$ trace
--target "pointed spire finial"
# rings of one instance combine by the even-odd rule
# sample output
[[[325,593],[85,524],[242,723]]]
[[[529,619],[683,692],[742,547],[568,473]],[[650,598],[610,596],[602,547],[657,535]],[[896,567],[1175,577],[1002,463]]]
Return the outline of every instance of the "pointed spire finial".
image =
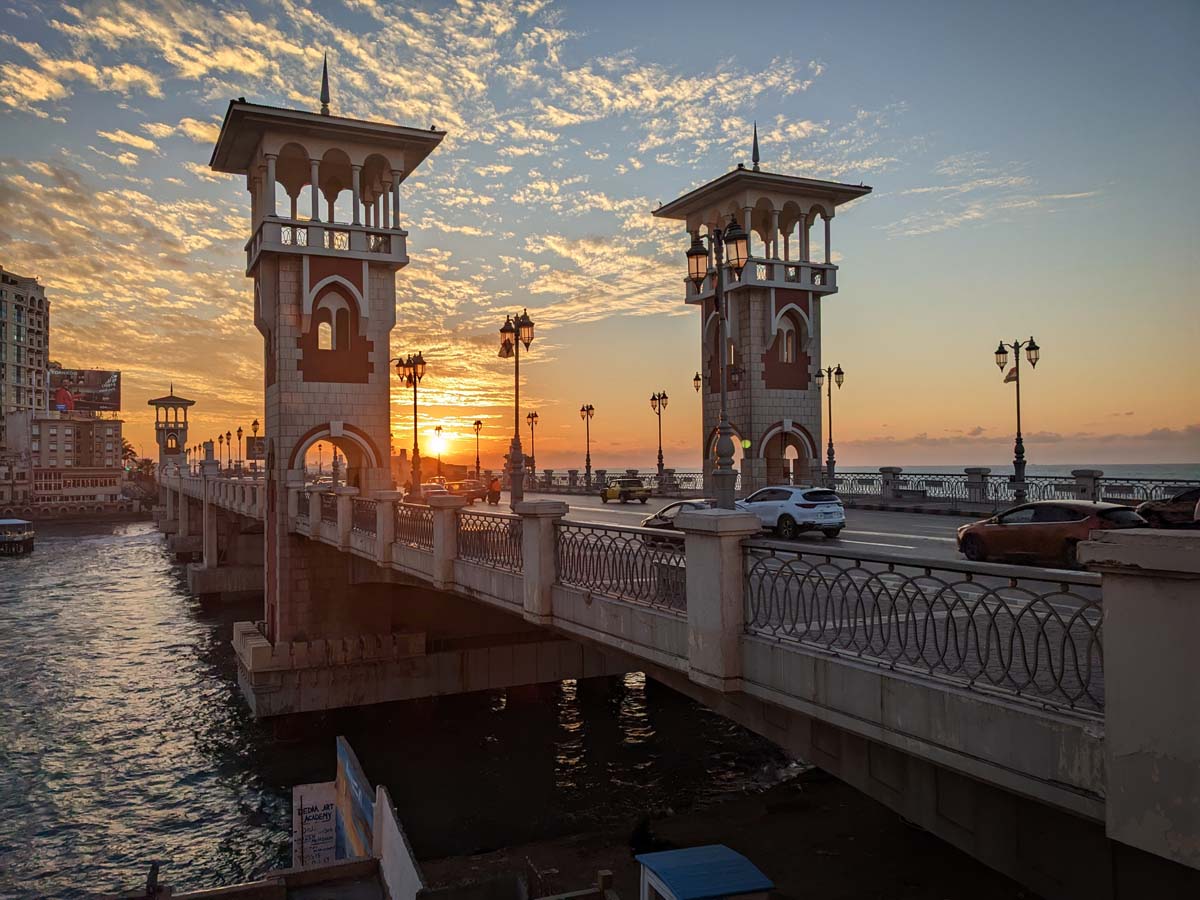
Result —
[[[754,125],[753,137],[752,156],[752,165],[753,171],[759,171],[760,156],[757,131],[757,125],[755,120]]]
[[[323,115],[330,115],[329,105],[330,101],[330,94],[328,76],[327,51],[324,56],[320,98],[321,106],[320,113]]]
[[[173,389],[173,380],[170,384],[169,396],[174,396]]]

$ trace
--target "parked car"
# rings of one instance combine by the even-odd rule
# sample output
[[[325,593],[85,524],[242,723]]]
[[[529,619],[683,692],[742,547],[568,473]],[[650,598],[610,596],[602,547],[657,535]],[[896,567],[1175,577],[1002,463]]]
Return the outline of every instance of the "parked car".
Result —
[[[450,482],[444,485],[450,493],[464,497],[470,502],[485,499],[487,495],[487,487],[479,481],[467,479],[462,481]]]
[[[1036,501],[1018,506],[996,516],[960,527],[957,533],[958,548],[970,561],[1007,561],[1052,563],[1075,567],[1077,563],[1076,553],[1078,542],[1087,540],[1092,531],[1146,526],[1145,520],[1132,508],[1118,504],[1082,501]]]
[[[1196,510],[1200,502],[1200,487],[1185,490],[1166,500],[1155,500],[1145,502],[1136,507],[1136,512],[1144,518],[1151,527],[1162,528],[1190,528],[1196,525]]]
[[[431,496],[444,496],[450,493],[443,484],[434,482],[420,484],[421,490],[423,497],[427,499]]]
[[[600,492],[601,501],[606,503],[612,500],[617,500],[621,503],[625,503],[635,500],[644,504],[650,499],[651,492],[638,477],[619,477],[611,480]]]
[[[684,537],[675,524],[678,514],[685,511],[712,508],[716,506],[716,501],[712,499],[690,499],[669,504],[641,521],[641,527],[655,530],[662,533],[657,535],[643,535],[643,543],[681,543]]]
[[[755,513],[765,529],[774,531],[779,537],[790,540],[803,531],[820,530],[827,538],[836,538],[845,525],[845,511],[840,497],[833,491],[825,488],[781,485],[761,489],[735,503],[738,509]]]

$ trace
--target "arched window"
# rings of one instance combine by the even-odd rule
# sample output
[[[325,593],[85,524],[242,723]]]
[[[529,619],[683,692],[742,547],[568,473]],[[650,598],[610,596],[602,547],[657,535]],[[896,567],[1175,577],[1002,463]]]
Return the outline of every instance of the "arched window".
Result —
[[[166,448],[168,452],[175,452],[178,448],[178,440],[177,435],[173,433],[168,433],[166,440]]]
[[[333,350],[333,329],[331,325],[328,321],[323,321],[318,324],[317,331],[317,350]]]
[[[797,356],[797,337],[795,325],[790,321],[785,321],[780,328],[779,339],[779,356],[780,362],[787,364],[796,362]]]

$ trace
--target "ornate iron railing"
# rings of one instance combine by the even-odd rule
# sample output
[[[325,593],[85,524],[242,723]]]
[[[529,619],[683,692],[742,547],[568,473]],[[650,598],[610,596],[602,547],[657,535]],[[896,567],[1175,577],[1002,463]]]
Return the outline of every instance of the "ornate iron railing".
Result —
[[[337,498],[335,494],[329,493],[322,493],[320,497],[321,522],[337,523]]]
[[[377,504],[376,500],[355,498],[352,502],[352,531],[373,535],[377,533],[377,525],[376,510]]]
[[[844,496],[880,496],[882,489],[881,475],[877,472],[838,472],[835,476],[835,490]]]
[[[653,530],[560,522],[556,526],[556,552],[559,582],[598,594],[681,612],[686,611],[686,569],[683,543]]]
[[[298,492],[297,511],[297,518],[303,520],[306,524],[309,520],[310,506],[310,492],[306,489]]]
[[[404,503],[397,503],[395,507],[395,541],[432,551],[433,545],[433,523],[431,507],[423,505]]]
[[[896,669],[946,679],[966,687],[1015,695],[1041,705],[1093,714],[1104,708],[1101,604],[1098,575],[1055,572],[1051,581],[1028,576],[1013,567],[915,560],[881,554],[861,555],[831,551],[784,550],[748,541],[745,550],[746,630],[752,634],[789,641]]]
[[[1168,499],[1181,492],[1199,486],[1200,482],[1194,480],[1160,479],[1137,479],[1099,478],[1099,492],[1102,500],[1112,502],[1134,504],[1146,501]]]
[[[347,231],[326,228],[323,235],[324,248],[328,249],[345,250],[350,250],[350,233]]]
[[[522,520],[516,516],[460,510],[457,523],[458,556],[462,559],[501,569],[517,572],[523,571]]]

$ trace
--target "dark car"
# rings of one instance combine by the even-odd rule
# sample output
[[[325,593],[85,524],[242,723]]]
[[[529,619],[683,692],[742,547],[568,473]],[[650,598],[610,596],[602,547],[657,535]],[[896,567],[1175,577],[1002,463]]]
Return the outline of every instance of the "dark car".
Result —
[[[487,495],[487,488],[482,482],[471,479],[446,483],[446,489],[452,494],[464,497],[470,502],[485,499]]]
[[[1200,500],[1200,486],[1182,491],[1169,499],[1148,501],[1141,504],[1136,508],[1137,513],[1143,517],[1152,528],[1192,528],[1197,527],[1195,511]]]
[[[1146,527],[1146,521],[1133,509],[1117,504],[1080,501],[1040,501],[1015,507],[992,518],[959,527],[957,535],[958,549],[971,561],[989,561],[1041,562],[1075,567],[1078,542],[1088,540],[1091,531],[1100,530]]]
[[[662,535],[642,535],[645,543],[663,542],[683,543],[683,534],[679,532],[675,523],[678,514],[685,511],[707,509],[716,507],[716,501],[712,499],[690,499],[673,503],[666,506],[642,520],[641,527],[662,531]]]

